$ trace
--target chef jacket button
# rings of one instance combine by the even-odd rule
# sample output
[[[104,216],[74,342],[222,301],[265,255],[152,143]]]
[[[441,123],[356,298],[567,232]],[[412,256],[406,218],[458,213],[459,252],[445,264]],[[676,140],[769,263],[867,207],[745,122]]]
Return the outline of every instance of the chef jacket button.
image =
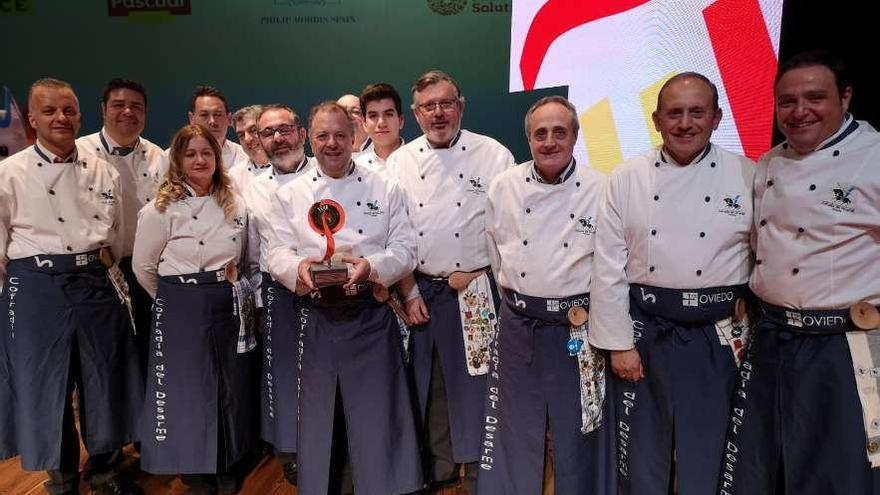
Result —
[[[93,218],[97,220],[99,219],[99,216],[98,215],[94,215]]]
[[[815,184],[811,184],[809,187],[809,190],[812,191],[816,189],[816,185]]]
[[[459,236],[461,235],[457,232],[453,234],[455,235],[454,236],[457,238],[461,237]]]
[[[193,220],[197,220],[199,218],[195,215],[193,215],[192,218]]]
[[[147,173],[143,173],[144,178],[145,177],[148,177],[148,174]]]
[[[420,152],[424,152],[424,148],[420,148],[419,150]]]
[[[56,194],[54,190],[52,189],[50,189],[49,192],[50,195],[54,195]]]
[[[204,242],[200,240],[199,243],[199,245],[204,245]]]
[[[42,163],[38,162],[37,165],[38,167],[42,167],[43,165]]]
[[[659,195],[654,195],[653,199],[656,201],[660,200],[659,199]]]
[[[67,245],[69,246],[66,246],[67,251],[71,251],[73,250],[71,246]]]
[[[531,178],[530,177],[526,177],[525,180],[526,182],[530,182],[531,180]]]
[[[527,240],[523,240],[523,245],[528,245],[528,241]]]
[[[421,237],[425,234],[423,232],[419,232],[419,236]]]
[[[361,202],[359,201],[357,202],[356,203],[357,206],[361,206]]]
[[[701,276],[702,272],[702,270],[698,270],[700,269],[696,270],[696,274],[697,276]]]
[[[421,265],[424,265],[425,263],[424,259],[423,261],[422,259],[420,262]]]
[[[363,233],[363,230],[362,229],[358,229],[358,233],[361,234]]]
[[[362,182],[362,177],[358,176],[357,179],[358,182]]]
[[[799,227],[798,230],[799,233],[802,233],[806,230],[803,227]]]
[[[460,267],[460,264],[461,263],[457,262],[455,263],[456,267]]]
[[[372,158],[371,160],[370,158],[368,161],[369,164],[372,164],[373,162]]]
[[[562,245],[566,248],[568,247],[568,243],[566,242]]]
[[[704,238],[706,235],[706,233],[704,232],[700,232],[699,235],[700,238]]]
[[[772,187],[774,183],[775,182],[771,179],[767,181],[766,184],[767,187]]]
[[[649,272],[653,272],[655,271],[655,267],[654,266],[650,266],[649,268]]]
[[[654,165],[659,168],[660,167],[660,163],[658,160]]]
[[[526,208],[525,212],[528,214],[531,213],[531,209],[530,208]]]
[[[763,220],[760,220],[759,225],[763,227],[764,226],[768,223],[767,222],[765,219],[761,219]]]
[[[82,163],[82,168],[87,168],[87,163],[85,162]]]
[[[581,183],[580,182],[576,182],[576,187],[580,187]]]
[[[425,180],[425,175],[421,175],[420,178],[421,176],[421,180]]]
[[[840,151],[838,150],[834,150],[832,154],[835,158],[836,157],[840,155]]]
[[[521,278],[523,278],[527,275],[526,274],[525,272],[521,272],[520,274]]]
[[[313,177],[313,182],[316,182],[317,181],[317,177]]]
[[[159,260],[159,262],[163,262],[165,261],[163,257],[160,257]]]
[[[462,151],[466,151],[466,146],[462,146]]]
[[[462,173],[459,173],[459,178],[463,179],[464,177]]]
[[[795,275],[799,273],[799,267],[798,269],[797,267],[792,269],[792,274]]]
[[[89,191],[93,191],[93,187],[91,186],[89,186],[88,189]]]
[[[710,165],[710,167],[715,168],[716,166],[716,162],[711,162]]]
[[[570,216],[571,219],[574,219],[575,218],[575,214],[571,213]]]
[[[64,222],[64,218],[62,217],[58,217],[58,221],[63,223]]]
[[[654,236],[657,234],[657,233],[656,229],[652,229],[651,231],[651,235]]]
[[[423,204],[421,203],[419,203],[419,207],[423,207]]]
[[[456,203],[458,207],[461,207],[461,202],[458,202]]]
[[[233,236],[232,241],[235,242],[236,240],[235,236],[234,238]]]
[[[712,201],[711,200],[710,196],[705,196],[704,201],[708,203],[708,202]]]
[[[762,264],[762,260],[758,259],[756,259],[755,262],[756,265],[760,265]]]

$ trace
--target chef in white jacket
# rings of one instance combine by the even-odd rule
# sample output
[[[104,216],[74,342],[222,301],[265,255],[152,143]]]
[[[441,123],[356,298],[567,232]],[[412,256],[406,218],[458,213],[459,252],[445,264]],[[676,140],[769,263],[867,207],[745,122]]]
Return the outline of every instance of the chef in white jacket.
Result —
[[[104,125],[99,132],[79,138],[78,143],[85,146],[96,155],[115,166],[120,178],[121,192],[120,197],[125,218],[120,266],[128,284],[137,332],[136,338],[142,364],[145,369],[148,352],[152,298],[138,285],[131,267],[131,257],[133,249],[138,213],[143,206],[155,197],[159,185],[164,178],[168,166],[166,154],[160,147],[141,136],[146,123],[147,101],[146,89],[138,82],[126,79],[116,78],[109,81],[104,91],[101,106]]]
[[[365,151],[355,158],[356,163],[376,171],[382,175],[387,177],[387,168],[386,163],[391,154],[401,147],[404,143],[400,133],[404,125],[405,120],[402,114],[402,106],[401,97],[394,87],[387,83],[369,84],[362,92],[360,96],[361,108],[364,118],[363,126],[373,143],[372,148]]]
[[[233,128],[242,149],[248,157],[247,164],[243,166],[239,164],[229,169],[229,174],[239,189],[240,193],[244,195],[252,179],[269,171],[271,167],[268,156],[261,143],[258,131],[257,119],[263,110],[262,105],[250,105],[237,110],[232,116]]]
[[[772,493],[783,479],[786,493],[810,495],[837,493],[868,495],[880,493],[880,400],[877,393],[880,334],[876,308],[880,301],[880,240],[880,135],[866,122],[856,120],[848,111],[853,92],[844,65],[837,56],[824,52],[806,52],[780,64],[775,81],[776,124],[786,139],[760,159],[756,173],[754,225],[755,267],[749,284],[760,301],[761,318],[755,327],[733,406],[720,494]]]
[[[549,96],[537,101],[526,114],[526,132],[533,160],[503,172],[490,184],[486,209],[486,226],[494,270],[503,295],[498,336],[492,345],[492,365],[489,375],[478,487],[478,494],[536,494],[548,489],[557,493],[593,495],[605,493],[607,457],[613,452],[607,432],[614,425],[604,415],[605,360],[601,354],[593,350],[587,341],[589,294],[596,220],[607,180],[604,175],[576,163],[573,154],[579,128],[576,110],[563,96]],[[545,432],[549,430],[552,441],[554,486],[544,488]]]
[[[302,330],[302,320],[309,313],[301,296],[288,290],[284,285],[274,280],[268,272],[268,254],[274,231],[271,215],[272,199],[276,190],[314,167],[314,159],[305,156],[306,131],[295,111],[287,105],[273,104],[262,106],[257,119],[257,134],[271,163],[267,172],[253,178],[244,195],[249,214],[248,262],[259,279],[258,305],[262,305],[261,322],[262,333],[261,422],[262,439],[273,445],[282,465],[284,477],[292,484],[296,484],[296,451],[299,372],[298,368],[299,336]]]
[[[746,284],[751,268],[750,234],[753,162],[709,142],[722,117],[716,87],[703,75],[687,72],[672,77],[661,88],[653,118],[664,144],[619,166],[612,173],[597,226],[591,293],[590,344],[610,351],[616,419],[618,468],[621,493],[643,495],[666,494],[674,476],[680,495],[699,495],[713,492],[717,488],[731,396],[737,374],[737,352],[743,349],[746,330],[743,319],[734,318],[735,302],[748,296]]]
[[[275,191],[271,218],[276,231],[269,254],[269,274],[294,293],[299,285],[315,289],[310,268],[332,254],[332,260],[350,267],[344,285],[324,286],[314,293],[303,334],[300,356],[301,367],[297,451],[299,467],[298,490],[302,493],[325,493],[330,482],[331,454],[343,449],[332,439],[347,437],[355,494],[396,494],[413,492],[423,487],[414,414],[401,352],[401,338],[396,317],[388,306],[381,304],[383,292],[415,267],[415,241],[400,189],[374,172],[355,165],[351,158],[353,127],[345,108],[334,102],[325,102],[312,109],[309,120],[310,142],[317,166]],[[344,412],[345,435],[334,431],[334,410]]]
[[[88,146],[74,142],[80,127],[79,103],[69,83],[47,77],[34,82],[29,91],[29,123],[37,132],[37,143],[4,160],[0,172],[0,275],[3,281],[0,303],[4,316],[0,321],[0,460],[20,455],[23,470],[48,470],[47,492],[69,494],[78,493],[80,446],[70,394],[77,387],[81,437],[90,458],[85,474],[94,490],[114,490],[118,493],[139,493],[137,486],[116,476],[113,468],[125,444],[135,440],[138,414],[143,398],[143,375],[138,363],[130,314],[120,298],[124,291],[116,289],[107,269],[116,270],[117,284],[122,277],[112,262],[123,254],[125,228],[119,175],[112,165],[94,155]]]
[[[460,129],[465,102],[458,85],[452,77],[440,71],[430,71],[421,76],[414,85],[412,110],[424,134],[398,149],[387,161],[389,175],[398,182],[405,195],[407,209],[416,232],[417,262],[415,279],[404,279],[401,286],[412,326],[411,349],[420,416],[423,423],[428,463],[429,482],[435,488],[459,483],[459,464],[465,464],[465,489],[473,495],[477,468],[489,354],[488,346],[497,323],[495,319],[469,319],[465,316],[485,311],[494,315],[499,301],[493,278],[488,271],[490,259],[485,232],[486,193],[490,182],[499,174],[515,164],[512,154],[495,139]],[[464,297],[470,291],[483,292],[489,297],[477,300]]]

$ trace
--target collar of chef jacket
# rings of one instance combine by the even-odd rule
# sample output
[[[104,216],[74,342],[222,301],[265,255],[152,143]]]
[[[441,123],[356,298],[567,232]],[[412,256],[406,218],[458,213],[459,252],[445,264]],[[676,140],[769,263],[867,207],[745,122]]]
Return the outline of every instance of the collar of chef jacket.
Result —
[[[431,149],[446,149],[451,148],[457,144],[460,139],[462,135],[462,131],[460,128],[456,135],[450,142],[447,146],[442,148],[438,148],[431,144],[425,135],[425,142],[427,147]]]
[[[110,156],[115,148],[128,148],[125,146],[123,146],[115,142],[106,132],[106,128],[102,126],[102,128],[99,132],[99,139],[104,149]],[[135,144],[132,148],[133,151],[141,147],[141,140],[139,135]]]
[[[711,151],[711,143],[708,143],[707,145],[701,153],[689,163],[685,164],[679,164],[676,160],[666,153],[665,149],[665,145],[660,147],[660,154],[659,152],[660,160],[665,164],[669,164],[681,166],[686,166],[700,163],[704,159],[708,156]]]
[[[572,176],[575,170],[576,162],[573,156],[563,173],[550,185],[558,185],[563,183]],[[530,174],[533,179],[540,183],[547,183],[540,174],[537,169],[534,161],[532,161]]]
[[[355,169],[355,164],[354,160],[350,160],[349,167],[348,171],[344,175],[344,177],[350,176],[354,173]],[[317,177],[322,177],[323,175],[321,170],[320,161],[315,168]],[[336,178],[330,177],[328,174],[328,178],[334,179]]]
[[[76,146],[70,155],[66,157],[60,157],[49,151],[40,145],[38,140],[34,145],[34,150],[42,159],[49,163],[55,163],[55,159],[59,159],[61,163],[71,163],[77,161],[78,157],[78,150]]]
[[[268,165],[272,167],[269,172],[272,176],[281,175],[291,174],[295,175],[301,172],[307,165],[309,161],[309,157],[304,154],[302,162],[291,172],[285,172],[280,170],[270,163]]]

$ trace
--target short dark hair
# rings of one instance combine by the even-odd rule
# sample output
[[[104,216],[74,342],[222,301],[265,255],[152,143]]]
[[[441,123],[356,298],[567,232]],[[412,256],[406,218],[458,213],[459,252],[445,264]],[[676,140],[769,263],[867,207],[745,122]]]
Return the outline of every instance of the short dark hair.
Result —
[[[340,113],[346,117],[346,121],[349,122],[351,132],[354,133],[354,123],[351,119],[347,110],[341,105],[335,101],[329,100],[318,104],[311,108],[309,115],[309,129],[310,131],[315,117],[319,112],[336,113]]]
[[[719,110],[719,95],[717,87],[709,78],[704,75],[697,72],[689,71],[679,73],[667,80],[662,86],[658,94],[657,99],[656,110],[659,112],[663,93],[670,85],[678,81],[689,79],[696,79],[706,84],[712,92],[713,110]]]
[[[362,113],[365,117],[367,112],[366,108],[368,103],[385,99],[391,99],[394,103],[398,115],[402,115],[402,104],[400,95],[394,87],[388,83],[383,82],[367,85],[360,94],[360,103]]]
[[[262,105],[260,107],[260,112],[256,116],[256,120],[259,129],[259,121],[262,115],[268,111],[273,110],[285,110],[291,114],[296,125],[301,125],[301,121],[300,118],[293,108],[285,104],[275,103],[270,104]]]
[[[227,113],[229,112],[229,108],[226,97],[221,91],[214,87],[210,86],[197,86],[195,89],[191,98],[191,111],[195,112],[195,103],[198,97],[215,97],[221,100]]]
[[[839,95],[842,96],[846,89],[851,86],[851,82],[848,70],[842,58],[831,51],[817,50],[815,51],[808,51],[799,53],[787,59],[779,65],[777,71],[774,81],[774,91],[782,76],[789,71],[796,69],[815,66],[822,66],[828,68],[834,76]]]
[[[68,82],[50,77],[43,77],[33,82],[28,91],[28,101],[29,105],[37,88],[43,87],[55,89],[68,89],[75,94],[72,86]]]
[[[144,106],[147,107],[147,96],[145,88],[139,82],[124,78],[112,78],[107,84],[104,90],[102,98],[102,102],[105,106],[109,99],[111,91],[122,89],[128,89],[138,93],[141,95],[144,101]]]

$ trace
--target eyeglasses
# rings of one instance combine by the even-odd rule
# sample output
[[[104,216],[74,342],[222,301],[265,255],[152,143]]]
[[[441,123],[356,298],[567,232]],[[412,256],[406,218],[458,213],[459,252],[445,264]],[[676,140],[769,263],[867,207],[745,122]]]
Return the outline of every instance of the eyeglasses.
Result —
[[[433,113],[438,106],[443,112],[449,112],[453,110],[458,102],[458,100],[439,100],[441,101],[430,102],[416,105],[420,112],[427,115]]]
[[[259,135],[263,138],[273,138],[276,132],[284,136],[290,135],[296,131],[299,126],[295,125],[281,125],[274,128],[270,127],[264,128],[259,131]]]

